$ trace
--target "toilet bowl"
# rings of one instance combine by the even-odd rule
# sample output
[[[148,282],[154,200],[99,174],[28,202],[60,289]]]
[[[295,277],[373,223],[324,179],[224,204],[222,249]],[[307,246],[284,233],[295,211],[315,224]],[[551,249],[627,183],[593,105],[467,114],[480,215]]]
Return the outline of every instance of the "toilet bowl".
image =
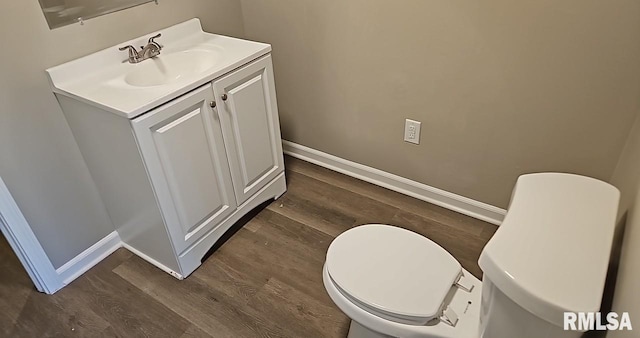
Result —
[[[618,190],[609,184],[590,178],[571,174],[543,173],[520,176],[516,184],[507,214],[501,226],[483,250],[479,262],[484,274],[482,282],[465,270],[455,258],[439,245],[417,233],[391,225],[369,224],[349,229],[335,238],[328,249],[323,270],[323,281],[330,298],[351,320],[348,338],[379,337],[454,338],[553,337],[564,338],[581,336],[584,332],[563,330],[563,312],[595,312],[599,310],[608,265],[619,196]]]

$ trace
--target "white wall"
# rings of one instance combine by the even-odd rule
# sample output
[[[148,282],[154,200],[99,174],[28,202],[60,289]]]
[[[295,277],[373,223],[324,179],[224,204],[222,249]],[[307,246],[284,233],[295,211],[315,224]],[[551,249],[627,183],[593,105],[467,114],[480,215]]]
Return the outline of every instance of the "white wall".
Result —
[[[624,238],[613,305],[613,310],[619,313],[625,311],[630,313],[632,324],[634,324],[634,331],[611,331],[607,337],[620,338],[628,338],[637,337],[640,330],[640,290],[637,289],[640,285],[640,197],[640,148],[640,115],[636,121],[612,179],[612,183],[620,189],[621,193],[620,215],[628,212]]]
[[[205,30],[233,36],[243,36],[243,27],[240,3],[236,0],[162,0],[158,6],[152,3],[90,20],[83,26],[77,24],[53,30],[49,30],[37,0],[4,1],[0,13],[0,45],[2,49],[0,64],[0,173],[55,267],[59,267],[112,231],[113,227],[62,113],[48,85],[44,69],[68,61],[149,32],[195,17],[200,17]]]

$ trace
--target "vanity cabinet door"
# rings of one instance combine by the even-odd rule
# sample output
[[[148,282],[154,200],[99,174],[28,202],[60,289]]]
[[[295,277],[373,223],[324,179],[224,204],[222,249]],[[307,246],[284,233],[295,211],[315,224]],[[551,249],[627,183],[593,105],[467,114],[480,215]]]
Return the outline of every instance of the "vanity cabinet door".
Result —
[[[213,83],[219,115],[222,123],[224,139],[230,166],[237,203],[241,204],[258,191],[284,170],[282,148],[271,57],[267,56],[248,65],[218,80]]]
[[[228,161],[224,146],[221,128],[217,115],[209,103],[214,101],[213,92],[209,84],[164,105],[132,121],[133,128],[168,231],[172,238],[176,254],[179,254],[231,214],[236,208]]]

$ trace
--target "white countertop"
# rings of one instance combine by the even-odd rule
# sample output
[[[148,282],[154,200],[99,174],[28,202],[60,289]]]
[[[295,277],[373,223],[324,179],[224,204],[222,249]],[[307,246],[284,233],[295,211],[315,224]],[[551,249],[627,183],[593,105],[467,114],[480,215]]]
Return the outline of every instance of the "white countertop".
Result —
[[[233,38],[204,32],[198,19],[192,19],[180,24],[127,41],[92,54],[46,70],[55,93],[71,97],[91,105],[130,119],[140,115],[168,101],[200,86],[270,52],[272,47],[267,44]],[[191,50],[206,50],[216,54],[217,59],[214,66],[196,75],[188,77],[166,84],[148,87],[138,87],[130,85],[125,81],[125,76],[147,62],[155,62],[151,59],[134,65],[124,61],[128,56],[127,51],[119,51],[118,47],[129,45],[138,46],[146,45],[147,38],[161,32],[163,36],[156,40],[163,48],[159,58],[172,53]]]

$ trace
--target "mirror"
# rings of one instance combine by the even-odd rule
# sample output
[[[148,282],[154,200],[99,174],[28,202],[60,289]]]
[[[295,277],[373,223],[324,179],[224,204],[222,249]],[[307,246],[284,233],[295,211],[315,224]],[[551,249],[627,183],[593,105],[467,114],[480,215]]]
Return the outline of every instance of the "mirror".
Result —
[[[157,0],[39,0],[42,9],[49,26],[51,29],[75,23],[105,14],[121,10]]]

